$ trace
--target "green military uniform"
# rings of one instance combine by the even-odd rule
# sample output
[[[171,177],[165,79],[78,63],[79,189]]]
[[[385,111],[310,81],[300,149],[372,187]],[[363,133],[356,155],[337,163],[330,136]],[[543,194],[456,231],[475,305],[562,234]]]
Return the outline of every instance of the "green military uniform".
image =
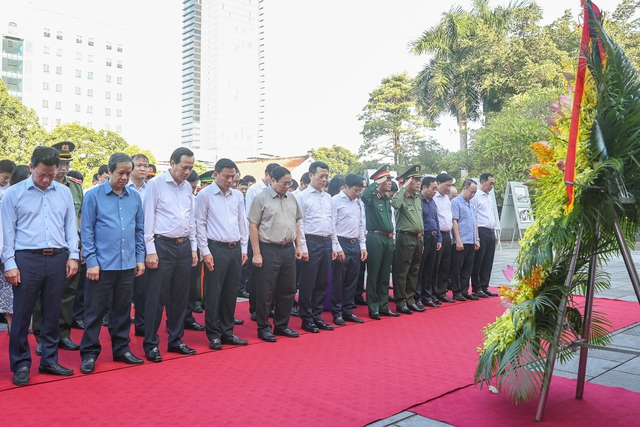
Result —
[[[398,310],[415,303],[414,298],[416,291],[419,271],[424,244],[423,237],[424,228],[422,214],[422,206],[419,191],[415,191],[413,195],[408,193],[403,186],[394,196],[390,205],[395,209],[396,229],[396,246],[393,263],[393,283],[394,299]],[[406,179],[420,176],[420,166],[414,165],[400,177]]]
[[[393,231],[392,214],[390,201],[386,195],[377,191],[378,184],[373,182],[361,193],[361,199],[365,207],[367,233],[366,244],[368,254],[367,265],[366,299],[370,313],[382,313],[389,312],[388,303],[389,297],[388,288],[393,256]],[[378,171],[370,178],[374,180],[389,174],[389,166],[387,165]]]
[[[71,325],[73,318],[73,309],[80,276],[78,273],[73,276],[66,279],[65,287],[63,293],[59,322],[60,332],[60,338],[70,338]],[[61,184],[67,186],[71,192],[73,199],[75,209],[76,217],[79,218],[83,202],[84,194],[83,187],[77,179],[70,178],[65,175]],[[72,161],[71,153],[75,148],[74,144],[70,142],[63,142],[53,145],[60,153],[60,161]],[[34,309],[32,326],[34,334],[39,343],[40,330],[42,318],[39,300]],[[78,222],[78,233],[80,229],[80,225]]]

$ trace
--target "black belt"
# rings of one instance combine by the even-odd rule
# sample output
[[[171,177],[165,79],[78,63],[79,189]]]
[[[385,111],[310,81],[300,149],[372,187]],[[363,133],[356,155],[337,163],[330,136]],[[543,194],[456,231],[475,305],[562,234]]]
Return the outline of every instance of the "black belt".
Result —
[[[331,238],[331,236],[330,235],[324,236],[315,235],[311,234],[305,234],[305,236],[307,239],[311,237],[314,238],[321,239],[324,241],[330,240]]]
[[[293,242],[272,243],[268,242],[260,242],[262,243],[278,247],[285,248],[293,245]]]
[[[348,241],[348,243],[352,244],[356,242],[359,239],[355,238],[350,238],[346,237],[338,236],[338,239],[340,239]]]
[[[393,237],[393,233],[390,233],[377,230],[368,230],[368,232],[376,234],[385,236],[389,238],[391,238]]]
[[[425,230],[424,234],[427,235],[437,236],[438,232],[436,231],[427,231]]]
[[[224,242],[208,239],[208,242],[219,246],[231,248],[232,249],[238,246],[240,242],[239,241],[235,242]]]
[[[154,237],[156,239],[164,240],[178,245],[183,244],[187,240],[188,236],[177,238],[172,238],[157,234],[155,234]]]
[[[423,233],[416,233],[408,231],[398,230],[398,233],[406,234],[414,236],[419,238],[423,236]]]
[[[36,254],[48,256],[57,255],[67,250],[63,248],[45,248],[43,249],[29,249],[21,250],[19,251],[27,252],[32,254]]]

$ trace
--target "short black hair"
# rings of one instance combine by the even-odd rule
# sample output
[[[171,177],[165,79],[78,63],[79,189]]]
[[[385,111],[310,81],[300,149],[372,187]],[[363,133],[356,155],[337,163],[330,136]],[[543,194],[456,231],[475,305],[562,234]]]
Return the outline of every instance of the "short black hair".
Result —
[[[338,194],[344,184],[344,180],[337,176],[330,180],[327,191],[332,197]]]
[[[252,183],[256,183],[256,178],[254,176],[250,175],[246,175],[241,179],[245,181],[247,185],[251,182]]]
[[[436,182],[441,184],[448,181],[453,181],[453,177],[449,174],[445,172],[442,172],[436,176]]]
[[[476,182],[472,180],[468,179],[466,180],[465,180],[462,186],[462,189],[468,188],[472,185],[476,185]]]
[[[186,180],[191,183],[193,182],[197,182],[199,178],[199,177],[198,173],[194,170],[192,170],[191,174],[188,176]]]
[[[221,158],[216,162],[215,166],[215,170],[217,173],[221,173],[224,168],[228,168],[233,169],[238,173],[236,164],[231,160],[227,158]]]
[[[104,174],[105,173],[109,173],[108,165],[101,165],[98,170],[98,176],[100,176]]]
[[[291,180],[291,184],[290,188],[292,191],[297,189],[298,188],[298,184],[296,180],[294,179]]]
[[[189,149],[185,147],[179,147],[171,154],[170,161],[172,161],[176,164],[179,164],[181,160],[182,156],[193,157],[194,157],[194,153]]]
[[[149,159],[148,158],[145,154],[139,153],[133,156],[132,157],[132,158],[134,161],[139,158],[143,158],[147,163],[149,163]]]
[[[2,159],[4,160],[0,160],[0,173],[13,173],[16,168],[16,164],[12,161],[8,159]]]
[[[398,187],[397,183],[394,181],[392,181],[391,190],[389,191],[396,192],[397,192],[399,188]]]
[[[18,167],[17,165],[13,171],[11,178],[10,183],[11,187],[12,186],[28,178],[31,174],[30,169],[28,165],[19,165]]]
[[[238,182],[238,185],[248,185],[248,183],[245,179],[241,178]]]
[[[354,174],[348,174],[344,179],[345,184],[350,188],[355,186],[360,187],[362,187],[363,183],[363,179],[361,176]]]
[[[434,182],[436,182],[436,178],[435,178],[431,176],[427,176],[423,178],[421,182],[421,189],[426,186],[427,187],[428,187]]]
[[[279,181],[282,177],[286,175],[290,175],[290,171],[284,167],[278,166],[271,171],[270,176],[277,181]]]
[[[300,179],[300,182],[306,184],[304,185],[309,185],[310,183],[310,177],[308,173],[304,173]]]
[[[134,168],[134,163],[130,156],[122,152],[116,152],[111,155],[108,162],[108,169],[110,174],[116,170],[118,164],[127,163],[131,163],[132,169]]]
[[[83,182],[84,178],[83,174],[76,170],[72,170],[67,173],[67,176],[75,178]]]
[[[276,167],[280,167],[281,166],[277,163],[271,163],[269,164],[268,164],[265,170],[265,173],[270,175],[269,176],[273,175],[272,174],[272,172]]]
[[[486,172],[481,174],[479,179],[481,183],[482,182],[487,182],[490,177],[494,177],[494,175],[488,172]]]
[[[93,181],[98,180],[98,174],[96,173],[94,173],[92,179],[95,180]]]
[[[41,163],[46,166],[52,166],[59,167],[60,162],[59,151],[52,147],[38,146],[34,150],[31,157],[30,164],[35,168]]]
[[[329,166],[325,163],[323,162],[318,161],[311,163],[311,165],[309,167],[309,173],[311,173],[315,174],[318,168],[326,169],[327,171],[329,170]]]

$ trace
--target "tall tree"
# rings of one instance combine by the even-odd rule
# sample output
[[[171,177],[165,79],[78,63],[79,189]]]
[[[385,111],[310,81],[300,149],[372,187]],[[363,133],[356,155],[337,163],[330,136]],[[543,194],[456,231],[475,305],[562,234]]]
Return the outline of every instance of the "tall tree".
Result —
[[[407,73],[391,75],[383,79],[380,86],[370,93],[369,100],[358,119],[364,122],[362,133],[364,141],[359,150],[359,156],[378,160],[392,159],[394,165],[405,164],[407,159],[417,154],[420,146],[424,142],[423,131],[432,124],[417,113],[415,100],[412,95],[412,81]]]
[[[325,162],[329,167],[330,175],[343,174],[348,173],[349,169],[358,164],[359,164],[358,156],[349,150],[338,145],[334,145],[331,147],[322,147],[317,150],[313,149],[309,151],[309,155],[316,161],[320,161]]]

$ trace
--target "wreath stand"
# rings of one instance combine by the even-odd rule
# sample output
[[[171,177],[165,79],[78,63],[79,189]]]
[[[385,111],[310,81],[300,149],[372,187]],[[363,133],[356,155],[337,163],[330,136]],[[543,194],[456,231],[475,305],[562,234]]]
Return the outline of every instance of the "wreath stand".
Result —
[[[582,399],[584,390],[588,353],[588,349],[595,349],[635,355],[640,355],[640,351],[589,344],[591,329],[593,305],[597,263],[597,253],[594,253],[589,262],[588,284],[585,302],[583,337],[564,346],[580,349],[576,394],[576,399]],[[550,347],[547,357],[547,364],[544,375],[539,403],[535,418],[536,421],[542,421],[548,396],[550,384],[558,351],[561,335],[565,327],[565,319],[568,297],[564,296],[560,304],[564,308],[558,319],[558,323],[554,338],[556,345]],[[640,305],[640,280],[619,221],[616,215],[615,222],[615,231],[616,239],[634,290]],[[567,276],[565,286],[570,290],[580,250],[582,230],[577,238],[574,252]],[[595,236],[597,240],[600,235],[600,225],[596,224]]]

